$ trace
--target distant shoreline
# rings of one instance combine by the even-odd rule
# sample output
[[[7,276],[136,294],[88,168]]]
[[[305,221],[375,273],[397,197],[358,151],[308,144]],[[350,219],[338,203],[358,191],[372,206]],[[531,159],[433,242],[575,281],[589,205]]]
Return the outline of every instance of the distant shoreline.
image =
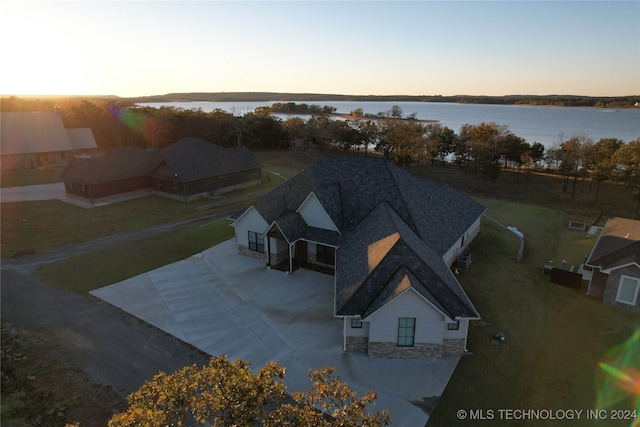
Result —
[[[336,101],[367,102],[432,102],[474,104],[505,105],[552,106],[611,108],[638,108],[635,104],[640,102],[640,95],[636,95],[613,97],[596,97],[569,95],[523,95],[489,96],[460,95],[452,96],[439,96],[369,95],[365,96],[351,95],[296,93],[250,92],[219,92],[217,93],[173,93],[162,95],[123,98],[121,99],[136,103],[165,102],[279,102],[286,101],[290,102],[311,101],[321,102]]]

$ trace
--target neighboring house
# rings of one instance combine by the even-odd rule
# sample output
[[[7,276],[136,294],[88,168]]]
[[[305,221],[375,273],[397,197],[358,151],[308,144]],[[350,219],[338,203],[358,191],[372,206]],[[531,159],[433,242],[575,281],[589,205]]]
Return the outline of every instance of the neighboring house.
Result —
[[[86,199],[93,203],[112,196],[118,196],[129,195],[133,193],[150,194],[152,187],[152,180],[149,175],[159,163],[159,153],[155,150],[147,150],[134,146],[112,148],[104,157],[73,159],[62,174],[65,185],[65,189],[68,194]]]
[[[158,194],[185,201],[189,201],[211,195],[212,196],[254,185],[261,183],[261,166],[255,161],[252,153],[245,146],[224,148],[200,138],[184,138],[160,150],[160,163],[150,175],[153,179],[153,188]]]
[[[49,166],[65,165],[76,155],[95,154],[97,146],[90,129],[65,129],[60,116],[54,112],[2,112],[0,116],[0,129],[1,167],[2,171],[21,170]]]
[[[478,233],[485,208],[455,189],[414,176],[383,159],[370,157],[341,157],[321,160],[257,201],[233,221],[239,253],[266,260],[268,266],[291,273],[298,267],[316,269],[334,274],[334,315],[343,319],[344,350],[365,352],[373,357],[435,357],[447,354],[461,354],[465,351],[469,320],[479,319],[478,313],[452,273],[451,266]]]
[[[640,221],[621,218],[611,218],[607,222],[585,264],[584,268],[592,271],[587,293],[592,296],[601,299],[603,303],[630,310],[640,312]]]
[[[97,156],[97,144],[90,128],[71,128],[66,130],[73,152],[74,158],[85,158]]]
[[[184,138],[160,150],[147,150],[133,146],[113,148],[103,157],[72,160],[62,175],[67,193],[87,199],[93,204],[107,197],[145,195],[153,193],[182,201],[188,201],[207,196],[214,195],[261,183],[261,166],[255,162],[253,155],[246,147],[223,148],[200,138]]]

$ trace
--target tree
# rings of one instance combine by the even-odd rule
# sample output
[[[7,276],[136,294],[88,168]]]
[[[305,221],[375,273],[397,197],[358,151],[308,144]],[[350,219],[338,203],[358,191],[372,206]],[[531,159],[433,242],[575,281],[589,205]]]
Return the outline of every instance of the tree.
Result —
[[[306,393],[293,393],[294,403],[282,405],[269,413],[263,423],[265,427],[294,427],[303,426],[326,427],[336,426],[347,427],[368,426],[372,427],[385,426],[389,425],[389,413],[387,409],[373,414],[366,412],[367,406],[375,401],[377,397],[375,391],[370,391],[358,399],[355,392],[337,376],[334,375],[335,368],[329,367],[322,370],[313,370],[308,375],[312,385],[312,390]]]
[[[126,412],[114,415],[109,422],[109,427],[158,426],[182,425],[188,422],[209,423],[215,426],[254,426],[260,418],[264,409],[275,400],[280,399],[284,394],[285,390],[283,382],[286,370],[274,362],[269,362],[254,375],[250,368],[250,363],[241,359],[230,361],[224,356],[212,358],[207,366],[199,367],[195,365],[187,366],[169,375],[161,372],[128,397],[129,407]]]
[[[432,165],[436,159],[441,161],[443,167],[445,163],[446,157],[453,152],[456,136],[454,131],[447,127],[443,127],[438,123],[430,123],[425,126],[427,148]]]
[[[366,412],[367,405],[375,401],[377,395],[372,391],[358,399],[355,393],[333,373],[335,369],[331,367],[309,373],[313,389],[306,393],[293,393],[293,403],[285,403],[286,391],[284,384],[285,369],[274,362],[270,362],[254,374],[250,368],[250,363],[241,359],[230,361],[224,356],[211,358],[208,365],[201,367],[194,365],[185,367],[169,375],[161,372],[128,397],[129,408],[125,412],[114,415],[109,422],[109,427],[130,427],[143,425],[151,427],[174,426],[197,423],[219,426],[253,427],[260,422],[265,426],[363,426],[386,426],[389,421],[388,411],[372,414]]]
[[[459,139],[466,144],[467,168],[470,164],[470,160],[473,160],[474,169],[473,171],[492,183],[496,181],[500,172],[500,168],[498,160],[504,151],[504,143],[506,136],[510,134],[507,126],[483,122],[477,125],[472,125],[466,124],[461,126]]]
[[[602,138],[594,144],[588,145],[585,149],[583,155],[584,162],[588,167],[593,180],[597,182],[595,197],[599,195],[600,184],[605,181],[611,179],[615,167],[614,160],[614,156],[617,151],[625,142],[614,138]]]
[[[402,118],[403,115],[403,111],[399,105],[392,105],[390,112],[390,117],[397,118]]]
[[[635,140],[621,146],[615,153],[613,157],[614,168],[613,172],[613,176],[615,180],[620,182],[632,189],[631,199],[634,205],[633,218],[635,218],[640,204],[640,138]]]

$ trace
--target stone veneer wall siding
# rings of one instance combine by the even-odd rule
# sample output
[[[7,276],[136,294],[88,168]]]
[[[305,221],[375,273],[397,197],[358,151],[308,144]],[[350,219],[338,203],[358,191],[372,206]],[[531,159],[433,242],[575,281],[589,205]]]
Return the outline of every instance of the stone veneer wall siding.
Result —
[[[466,340],[463,338],[459,338],[455,339],[443,339],[443,355],[462,354],[466,351],[465,346]]]
[[[353,352],[361,352],[366,353],[368,346],[368,337],[360,337],[346,336],[346,351]]]
[[[289,259],[289,254],[287,249],[284,250],[277,253],[273,252],[271,252],[271,258],[270,256],[271,264],[271,265],[275,265],[278,264],[283,261]]]
[[[412,347],[399,347],[396,343],[388,342],[369,342],[367,354],[372,357],[389,358],[421,358],[438,357],[442,356],[442,350],[443,348],[441,344],[417,343]]]
[[[255,259],[266,260],[267,256],[266,252],[262,253],[255,251],[249,250],[248,246],[238,245],[238,253],[242,255],[250,257]]]
[[[396,343],[384,342],[369,342],[367,352],[370,357],[390,358],[425,358],[440,357],[444,355],[463,354],[465,350],[465,338],[459,338],[457,339],[444,339],[443,344],[423,343],[417,343],[412,347],[399,347]],[[349,339],[354,337],[347,337],[347,347],[348,351],[357,351],[355,350],[349,350]]]

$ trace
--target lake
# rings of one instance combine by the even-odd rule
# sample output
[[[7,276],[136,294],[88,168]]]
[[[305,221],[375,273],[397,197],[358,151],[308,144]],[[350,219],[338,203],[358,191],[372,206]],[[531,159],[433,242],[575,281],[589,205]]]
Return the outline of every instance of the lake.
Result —
[[[399,105],[405,117],[415,112],[419,120],[435,120],[457,132],[463,124],[478,124],[482,122],[494,122],[500,125],[507,125],[510,131],[530,143],[539,142],[546,147],[551,147],[559,141],[561,135],[566,139],[576,136],[584,136],[596,141],[602,138],[615,138],[628,142],[640,138],[640,108],[616,109],[542,106],[473,104],[406,102],[315,101],[295,101],[299,104],[303,103],[321,105],[329,105],[337,108],[338,113],[348,113],[358,108],[369,114],[375,114],[391,110],[392,105]],[[271,102],[186,102],[142,103],[137,105],[154,107],[165,106],[187,109],[201,109],[206,112],[221,109],[236,115],[243,115],[258,107],[269,106],[276,102],[287,101],[275,101]],[[285,114],[277,117],[286,118]]]

